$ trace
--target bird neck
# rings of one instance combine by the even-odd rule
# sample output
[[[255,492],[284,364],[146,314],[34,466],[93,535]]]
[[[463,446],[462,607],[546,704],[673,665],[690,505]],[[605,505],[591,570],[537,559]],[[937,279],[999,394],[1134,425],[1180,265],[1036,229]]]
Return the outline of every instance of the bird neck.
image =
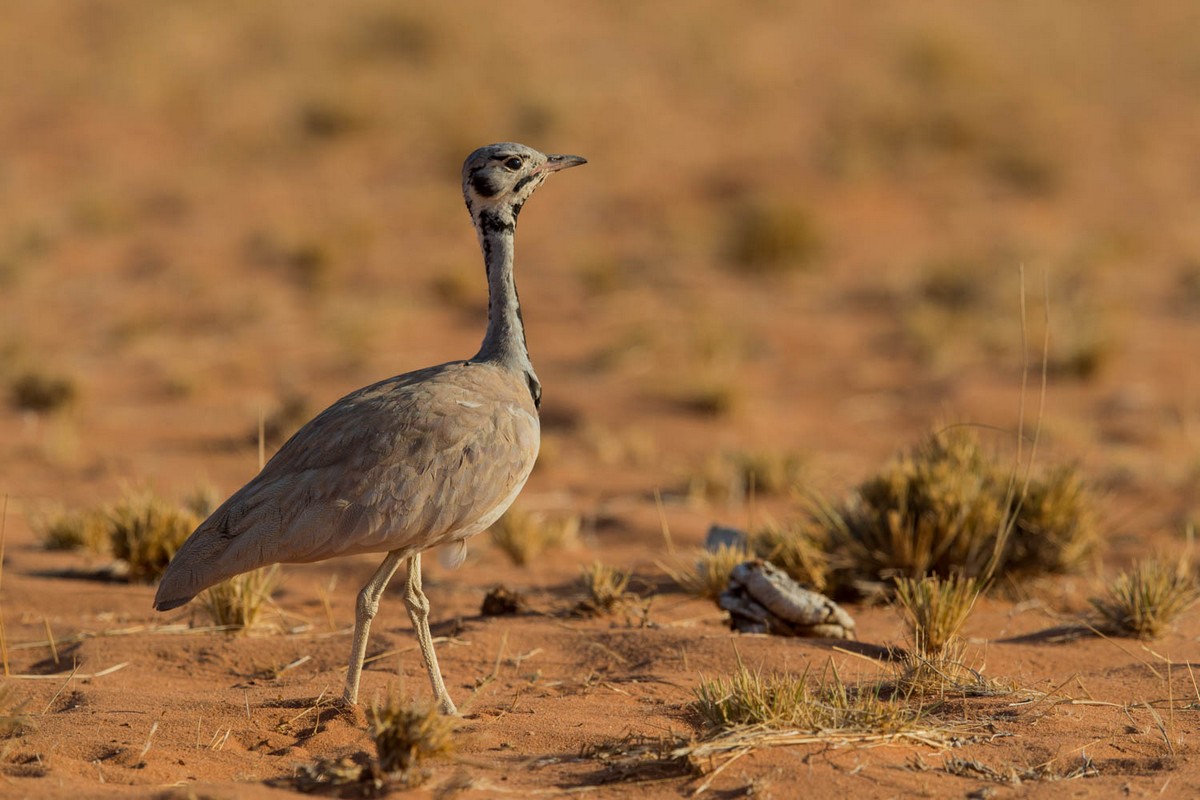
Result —
[[[514,245],[516,218],[508,209],[484,209],[477,214],[475,224],[486,267],[489,296],[488,325],[480,350],[474,359],[491,361],[516,370],[525,372],[536,382],[528,352],[522,315],[514,275]]]

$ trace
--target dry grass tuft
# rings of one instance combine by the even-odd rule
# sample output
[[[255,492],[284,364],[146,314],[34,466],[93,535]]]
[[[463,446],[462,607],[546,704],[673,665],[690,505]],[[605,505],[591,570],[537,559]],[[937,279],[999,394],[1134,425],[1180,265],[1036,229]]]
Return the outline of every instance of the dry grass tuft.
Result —
[[[271,595],[278,585],[279,565],[272,565],[235,576],[204,591],[201,596],[204,606],[216,625],[226,627],[235,632],[243,632],[252,628],[257,622],[263,607],[269,600]]]
[[[716,600],[727,587],[732,570],[739,564],[752,558],[751,554],[744,548],[726,545],[722,545],[714,550],[703,550],[697,553],[695,562],[691,564],[682,563],[682,559],[676,558],[673,564],[658,564],[680,588],[687,593],[698,597]]]
[[[518,566],[525,566],[548,550],[572,546],[577,542],[581,522],[578,515],[551,516],[541,512],[529,512],[511,507],[491,528],[492,542],[498,547]]]
[[[9,385],[10,404],[17,410],[45,413],[54,412],[67,408],[77,400],[79,392],[77,383],[71,378],[34,370],[30,370],[16,376]]]
[[[369,732],[375,743],[380,771],[411,786],[419,785],[428,775],[418,767],[428,759],[451,754],[454,750],[454,719],[440,714],[433,702],[419,702],[403,703],[393,696],[383,704],[374,704],[368,711]]]
[[[811,214],[803,209],[787,205],[757,202],[744,205],[732,213],[730,227],[727,233],[726,254],[730,267],[742,274],[759,276],[780,275],[801,271],[811,268],[823,251],[823,239]]]
[[[195,514],[172,504],[144,490],[128,493],[106,512],[110,544],[112,555],[128,564],[130,580],[150,582],[160,578],[172,556],[200,522]]]
[[[109,541],[107,518],[103,513],[95,510],[75,511],[58,508],[43,511],[31,520],[31,525],[45,549],[58,551],[84,549],[102,553],[107,550]]]
[[[687,489],[689,497],[718,501],[738,502],[753,494],[763,496],[781,496],[796,488],[800,482],[804,464],[803,459],[795,453],[770,451],[741,451],[710,457],[699,470],[689,476]]]
[[[1019,577],[1070,572],[1080,569],[1099,545],[1096,515],[1089,493],[1074,468],[1060,467],[1044,477],[1032,476],[1023,495],[1011,471],[985,452],[972,431],[958,426],[930,435],[911,452],[896,459],[877,475],[862,483],[850,498],[837,506],[816,500],[812,517],[827,532],[832,552],[850,574],[841,578],[875,580],[926,575],[982,577],[991,573]]]
[[[937,658],[957,638],[962,627],[973,608],[982,587],[976,579],[953,575],[946,579],[931,575],[919,579],[901,578],[896,580],[896,600],[906,620],[918,654],[928,658]]]
[[[1200,598],[1200,591],[1186,558],[1181,558],[1175,564],[1159,559],[1151,559],[1137,562],[1131,570],[1123,571],[1108,587],[1105,596],[1090,600],[1101,619],[1099,627],[1109,633],[1146,639],[1154,639],[1162,636],[1176,619]]]
[[[895,601],[905,619],[913,645],[897,664],[896,689],[912,696],[943,695],[948,692],[971,696],[1006,694],[1014,690],[1011,685],[985,678],[979,671],[968,664],[966,644],[959,634],[984,586],[979,580],[955,574],[947,578],[931,575],[919,579],[901,578],[896,580]]]
[[[747,727],[800,730],[832,735],[856,733],[894,734],[913,728],[923,716],[921,710],[882,696],[878,686],[863,690],[846,685],[833,667],[819,680],[814,680],[808,671],[798,675],[779,673],[764,674],[747,668],[739,659],[738,669],[729,676],[703,680],[696,689],[691,708],[701,719],[710,732],[724,732]]]
[[[808,524],[801,522],[785,526],[769,525],[753,533],[750,537],[750,545],[756,555],[782,569],[794,580],[819,592],[824,591],[828,582],[830,563],[826,547],[819,534]]]
[[[613,613],[632,597],[627,590],[631,575],[618,568],[606,565],[599,561],[593,563],[582,568],[581,582],[586,593],[585,599],[580,603],[579,610],[594,614],[606,614]]]

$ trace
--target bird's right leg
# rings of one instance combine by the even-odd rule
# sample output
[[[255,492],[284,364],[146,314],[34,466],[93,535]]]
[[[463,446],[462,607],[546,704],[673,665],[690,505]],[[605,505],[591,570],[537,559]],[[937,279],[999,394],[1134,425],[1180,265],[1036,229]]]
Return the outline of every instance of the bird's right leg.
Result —
[[[405,557],[404,551],[398,550],[390,552],[370,579],[357,596],[355,628],[344,694],[345,703],[356,706],[361,675],[371,622],[377,613],[380,599],[388,583]]]

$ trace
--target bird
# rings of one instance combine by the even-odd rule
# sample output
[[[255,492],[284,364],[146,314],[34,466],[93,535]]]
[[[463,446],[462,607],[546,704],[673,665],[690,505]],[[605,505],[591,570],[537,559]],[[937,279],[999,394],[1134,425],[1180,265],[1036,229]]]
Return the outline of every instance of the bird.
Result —
[[[514,273],[514,239],[518,217],[525,202],[550,174],[588,162],[576,155],[549,155],[519,143],[496,143],[476,149],[462,167],[462,191],[482,252],[489,295],[486,332],[475,356],[397,375],[345,395],[299,429],[249,482],[218,507],[181,545],[161,577],[153,605],[160,612],[181,607],[210,585],[272,563],[310,563],[339,556],[384,552],[386,557],[357,595],[355,624],[343,700],[348,707],[356,706],[370,627],[387,584],[403,563],[406,567],[405,602],[441,714],[457,714],[438,665],[428,621],[430,607],[421,585],[421,553],[437,545],[456,546],[460,558],[468,538],[487,529],[513,502],[531,474],[539,450],[541,385],[530,359]]]

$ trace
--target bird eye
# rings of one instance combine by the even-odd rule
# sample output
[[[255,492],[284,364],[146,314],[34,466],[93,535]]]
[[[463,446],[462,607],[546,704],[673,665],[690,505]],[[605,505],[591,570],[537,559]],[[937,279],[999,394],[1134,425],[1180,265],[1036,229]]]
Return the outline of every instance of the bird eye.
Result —
[[[523,164],[521,157],[513,156],[505,160],[504,165],[507,169],[514,170],[520,169]]]

